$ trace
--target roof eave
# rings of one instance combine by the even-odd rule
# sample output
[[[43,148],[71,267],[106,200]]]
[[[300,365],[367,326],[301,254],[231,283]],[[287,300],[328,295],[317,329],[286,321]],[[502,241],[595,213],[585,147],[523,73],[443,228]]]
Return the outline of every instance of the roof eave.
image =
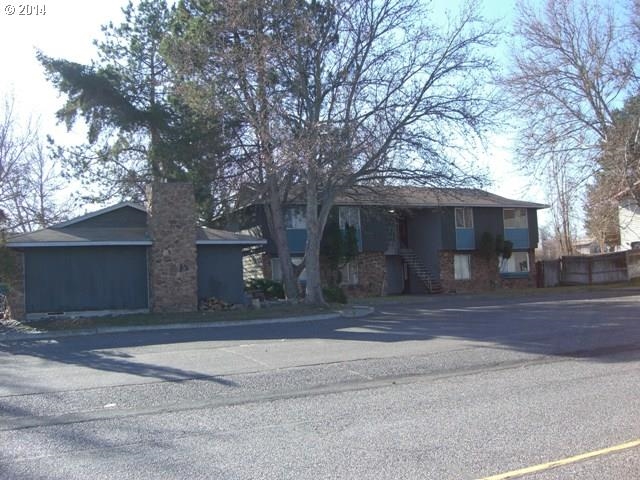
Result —
[[[90,246],[148,246],[152,245],[152,241],[60,241],[38,242],[13,242],[9,241],[6,245],[10,248],[24,248],[47,247],[67,247]]]
[[[197,240],[195,245],[267,245],[267,240]]]

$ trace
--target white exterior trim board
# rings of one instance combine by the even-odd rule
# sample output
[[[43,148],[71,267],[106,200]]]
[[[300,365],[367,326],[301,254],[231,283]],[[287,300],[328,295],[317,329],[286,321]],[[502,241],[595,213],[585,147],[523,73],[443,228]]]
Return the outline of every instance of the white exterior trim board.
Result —
[[[8,242],[7,245],[10,248],[22,248],[45,247],[66,247],[89,246],[152,246],[152,241],[73,241],[65,242],[63,241],[53,242],[36,242],[14,243]]]

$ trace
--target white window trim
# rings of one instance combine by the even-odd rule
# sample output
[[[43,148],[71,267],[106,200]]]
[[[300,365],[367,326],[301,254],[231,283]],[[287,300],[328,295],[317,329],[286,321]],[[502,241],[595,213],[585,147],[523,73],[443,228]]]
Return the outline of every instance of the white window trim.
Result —
[[[529,274],[531,271],[531,267],[530,263],[529,252],[523,251],[514,251],[509,259],[505,259],[500,256],[498,259],[499,264],[498,265],[500,274]],[[521,271],[516,269],[515,266],[516,259],[515,258],[516,255],[524,255],[525,255],[527,267],[527,271]],[[509,270],[507,269],[510,265],[511,262],[513,262],[514,268]]]
[[[282,275],[281,270],[280,261],[278,257],[275,257],[270,259],[271,263],[271,280],[279,282],[282,281]]]
[[[302,230],[306,229],[306,218],[305,211],[304,207],[287,207],[285,211],[284,218],[284,222],[286,230]]]
[[[528,212],[526,208],[520,207],[516,207],[518,208],[503,208],[503,222],[504,228],[505,230],[510,229],[523,229],[528,228]],[[509,227],[506,225],[505,212],[508,210],[521,210],[525,212],[524,219],[525,225],[523,226]]]
[[[355,226],[349,223],[349,227],[354,227],[358,231],[360,231],[361,220],[360,213],[360,207],[348,207],[342,206],[338,208],[339,220],[339,228],[344,230],[348,221],[348,215],[345,213],[348,211],[355,212],[356,222]]]
[[[454,216],[455,229],[474,229],[473,209],[472,207],[455,207]],[[457,221],[458,217],[457,213],[460,209],[462,211],[463,223],[465,226],[460,227]],[[471,226],[466,226],[468,220],[470,225]]]
[[[454,254],[454,280],[471,280],[471,254]],[[459,264],[456,259],[461,258],[466,257],[466,272],[467,276],[463,275],[465,272],[460,270],[456,268]]]
[[[341,280],[340,285],[345,286],[354,285],[358,285],[359,281],[358,274],[359,274],[357,261],[354,259],[346,264],[340,269],[341,275]]]
[[[279,257],[271,257],[271,280],[279,282],[283,281],[282,280],[282,275]],[[306,268],[299,273],[298,279],[299,282],[306,282]],[[291,260],[294,265],[299,265],[302,261],[302,257],[292,257]]]

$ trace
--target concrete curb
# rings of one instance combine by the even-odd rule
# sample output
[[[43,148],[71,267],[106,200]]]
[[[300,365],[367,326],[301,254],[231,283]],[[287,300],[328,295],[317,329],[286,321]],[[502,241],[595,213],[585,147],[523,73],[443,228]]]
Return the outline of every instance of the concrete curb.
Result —
[[[296,323],[319,321],[340,318],[358,318],[366,316],[376,311],[373,307],[354,306],[348,309],[337,311],[333,313],[293,317],[247,320],[235,320],[231,321],[176,323],[161,325],[144,325],[124,327],[100,327],[87,329],[69,330],[64,330],[52,332],[18,332],[0,333],[0,341],[41,340],[45,340],[75,336],[83,336],[105,334],[135,332],[157,332],[182,329],[196,329],[253,326],[258,325]]]

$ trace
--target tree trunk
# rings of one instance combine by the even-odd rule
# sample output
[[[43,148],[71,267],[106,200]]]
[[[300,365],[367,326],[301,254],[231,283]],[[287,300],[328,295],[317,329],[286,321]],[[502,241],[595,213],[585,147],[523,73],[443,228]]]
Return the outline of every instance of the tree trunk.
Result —
[[[319,305],[323,305],[326,303],[323,296],[320,268],[320,254],[319,256],[321,234],[317,231],[320,229],[316,227],[308,231],[307,247],[305,257],[306,274],[307,278],[305,302],[310,304]]]
[[[299,293],[297,285],[297,281],[294,275],[284,222],[284,214],[276,183],[274,179],[268,179],[269,186],[268,191],[267,218],[272,237],[276,247],[280,264],[283,284],[286,298],[291,300],[299,298]]]
[[[320,264],[320,249],[322,237],[332,202],[325,193],[322,206],[318,204],[318,195],[317,172],[314,165],[308,169],[307,194],[307,208],[306,212],[307,220],[307,240],[305,248],[305,260],[307,279],[305,302],[309,304],[320,305],[326,305],[322,290],[322,284]]]
[[[322,232],[321,223],[318,217],[317,205],[317,201],[307,203],[307,239],[305,251],[305,263],[307,280],[305,302],[311,304],[325,305],[325,303],[322,291],[322,286],[320,268],[320,247]]]
[[[318,217],[317,174],[314,163],[314,159],[310,158],[308,164],[306,196],[306,218],[307,238],[305,248],[305,256],[306,274],[307,274],[305,302],[311,304],[324,304],[320,274],[320,265],[319,258],[320,242],[322,231]]]

